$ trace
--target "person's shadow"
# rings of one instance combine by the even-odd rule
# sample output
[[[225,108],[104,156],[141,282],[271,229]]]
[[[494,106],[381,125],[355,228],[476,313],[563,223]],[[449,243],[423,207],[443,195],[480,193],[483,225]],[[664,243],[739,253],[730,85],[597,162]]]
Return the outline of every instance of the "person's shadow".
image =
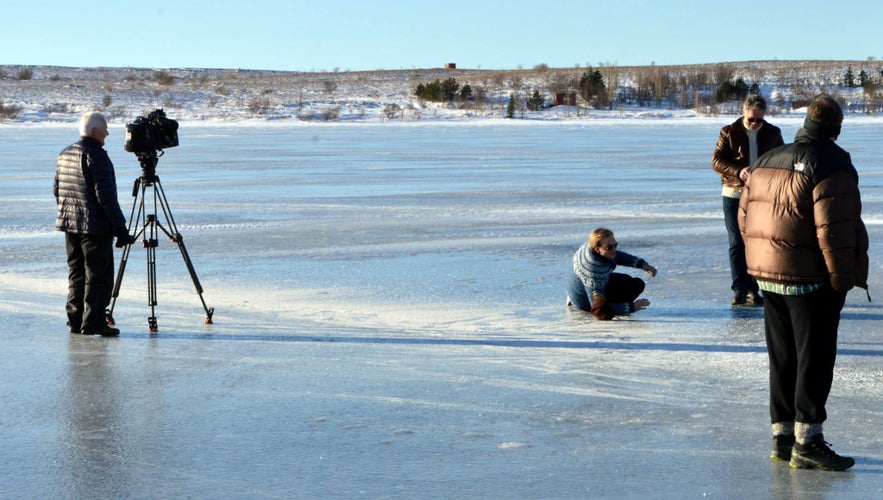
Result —
[[[74,498],[95,498],[122,497],[127,495],[124,460],[126,455],[124,434],[121,430],[121,396],[117,377],[109,351],[116,344],[116,339],[109,339],[71,335],[68,346],[68,367],[62,407],[64,414],[64,439],[65,451],[62,455],[64,462],[62,469],[70,476],[66,482],[67,494],[62,496]]]

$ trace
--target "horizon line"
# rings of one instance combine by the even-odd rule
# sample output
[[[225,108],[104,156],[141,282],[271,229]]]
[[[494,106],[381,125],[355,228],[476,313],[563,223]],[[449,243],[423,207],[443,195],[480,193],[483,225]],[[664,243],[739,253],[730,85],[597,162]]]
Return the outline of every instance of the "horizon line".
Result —
[[[653,63],[634,65],[620,65],[609,61],[595,65],[551,66],[544,64],[537,64],[532,67],[504,68],[460,67],[447,68],[446,64],[457,64],[453,61],[440,66],[404,68],[380,68],[369,70],[334,69],[310,70],[272,69],[231,67],[172,66],[168,67],[91,65],[87,66],[50,64],[14,64],[0,63],[0,67],[89,69],[160,70],[183,70],[255,72],[311,74],[329,74],[420,71],[441,71],[506,72],[523,72],[577,70],[592,68],[641,68],[656,67],[660,68],[679,67],[692,67],[751,64],[792,63],[839,64],[848,63],[872,64],[883,60],[875,58],[867,58],[863,60],[855,59],[756,59],[699,63],[657,64]]]

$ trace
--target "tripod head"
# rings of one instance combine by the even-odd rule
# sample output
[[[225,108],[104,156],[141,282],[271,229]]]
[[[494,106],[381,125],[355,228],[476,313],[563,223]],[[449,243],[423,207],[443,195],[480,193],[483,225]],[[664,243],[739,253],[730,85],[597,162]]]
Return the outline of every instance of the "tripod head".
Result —
[[[156,179],[156,168],[160,154],[155,151],[143,152],[137,152],[136,155],[141,166],[142,171],[141,180],[149,184],[154,182]]]

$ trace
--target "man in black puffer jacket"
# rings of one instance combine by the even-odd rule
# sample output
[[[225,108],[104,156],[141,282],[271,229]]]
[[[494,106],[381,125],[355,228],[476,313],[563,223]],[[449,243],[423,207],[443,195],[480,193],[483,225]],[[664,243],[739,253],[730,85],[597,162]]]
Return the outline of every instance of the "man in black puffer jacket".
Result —
[[[69,290],[66,309],[71,333],[90,335],[117,336],[120,331],[107,325],[105,312],[111,298],[114,275],[113,250],[113,236],[118,237],[117,246],[121,247],[132,242],[118,200],[114,167],[103,147],[109,134],[106,118],[99,112],[91,112],[84,115],[80,122],[80,140],[66,148],[59,154],[53,189],[58,206],[56,229],[65,233],[67,260],[69,267]]]

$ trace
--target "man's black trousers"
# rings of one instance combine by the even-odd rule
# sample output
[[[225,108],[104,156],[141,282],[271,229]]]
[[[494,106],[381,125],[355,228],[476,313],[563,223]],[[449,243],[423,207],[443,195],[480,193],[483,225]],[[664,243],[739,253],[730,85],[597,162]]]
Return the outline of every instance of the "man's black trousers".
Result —
[[[69,268],[69,290],[66,309],[71,332],[78,332],[84,329],[100,329],[106,326],[106,311],[111,299],[114,278],[113,237],[66,233],[66,242],[67,260]]]
[[[822,423],[827,417],[825,407],[831,388],[837,348],[837,336],[841,310],[845,302],[846,294],[835,290],[827,284],[820,289],[807,295],[792,296],[763,292],[766,337],[770,368],[770,409],[772,422],[789,422]]]

